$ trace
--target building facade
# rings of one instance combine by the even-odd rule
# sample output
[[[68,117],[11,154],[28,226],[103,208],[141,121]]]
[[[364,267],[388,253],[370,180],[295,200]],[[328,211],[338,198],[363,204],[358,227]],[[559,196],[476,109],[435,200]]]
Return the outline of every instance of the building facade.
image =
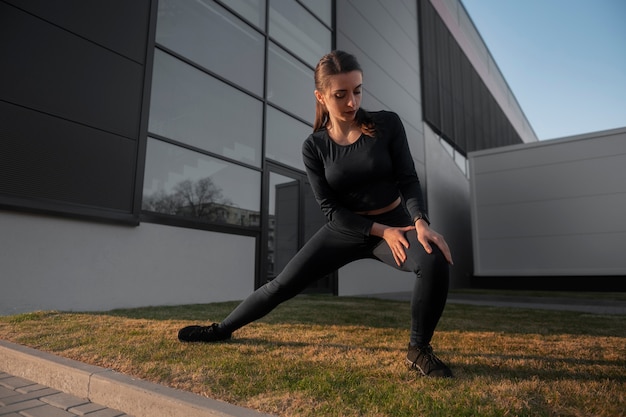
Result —
[[[314,113],[313,70],[319,58],[334,48],[356,54],[364,70],[364,108],[393,110],[402,117],[434,227],[445,235],[453,250],[452,286],[468,286],[473,272],[467,152],[538,140],[459,0],[200,0],[155,0],[83,2],[32,2],[0,1],[2,65],[0,69],[0,208],[1,314],[42,309],[93,310],[151,305],[199,303],[241,299],[275,275],[324,221],[309,188],[300,154],[302,141],[311,133]],[[347,295],[403,291],[412,288],[412,277],[371,261],[359,261],[323,279],[308,291]]]
[[[626,127],[523,145],[515,145],[469,153],[474,257],[474,281],[483,285],[518,288],[575,289],[607,291],[625,291],[626,259],[623,254],[626,238]]]

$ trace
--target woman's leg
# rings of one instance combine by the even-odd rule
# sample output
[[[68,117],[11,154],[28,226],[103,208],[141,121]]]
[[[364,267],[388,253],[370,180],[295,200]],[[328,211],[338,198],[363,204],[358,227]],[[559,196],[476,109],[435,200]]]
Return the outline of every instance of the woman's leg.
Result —
[[[415,272],[416,278],[411,303],[411,324],[410,341],[406,358],[407,363],[412,369],[416,369],[424,375],[434,377],[452,377],[453,375],[449,367],[435,355],[430,344],[433,334],[444,309],[447,297],[449,277],[448,264],[444,256],[436,245],[432,245],[433,249],[432,254],[428,254],[418,240],[415,232],[411,231],[406,234],[410,245],[406,251],[407,259],[402,266],[398,267],[388,246],[385,242],[381,242],[375,249],[373,254],[382,261],[396,268],[406,271]]]
[[[443,255],[436,245],[432,245],[434,251],[429,255],[418,241],[416,232],[411,231],[406,234],[410,245],[406,251],[407,259],[400,268],[396,263],[388,246],[383,240],[374,250],[373,254],[376,258],[389,265],[401,270],[416,273],[416,278],[411,301],[411,312],[412,316],[410,340],[410,344],[414,346],[425,346],[429,345],[446,303],[449,284],[449,269],[448,264]]]
[[[344,233],[327,224],[318,231],[300,250],[290,261],[276,278],[259,288],[234,309],[219,325],[220,331],[231,333],[249,323],[259,319],[267,314],[281,303],[293,297],[303,291],[309,284],[344,265],[354,260],[369,256],[363,237]]]

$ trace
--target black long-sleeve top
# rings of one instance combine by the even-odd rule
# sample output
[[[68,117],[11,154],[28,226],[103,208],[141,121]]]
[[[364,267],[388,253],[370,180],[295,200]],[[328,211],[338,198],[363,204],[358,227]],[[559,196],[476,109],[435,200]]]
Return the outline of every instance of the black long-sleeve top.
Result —
[[[397,114],[386,111],[370,112],[375,126],[375,136],[371,137],[363,134],[356,142],[345,146],[336,144],[329,136],[326,129],[317,130],[304,141],[302,150],[304,165],[316,199],[327,219],[347,229],[369,235],[373,221],[355,213],[383,208],[402,196],[408,212],[413,219],[426,212],[420,184],[409,149],[403,124]]]

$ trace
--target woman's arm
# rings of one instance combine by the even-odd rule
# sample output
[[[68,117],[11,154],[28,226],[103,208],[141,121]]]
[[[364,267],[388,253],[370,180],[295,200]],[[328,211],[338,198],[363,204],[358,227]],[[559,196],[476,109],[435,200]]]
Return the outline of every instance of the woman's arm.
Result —
[[[389,121],[395,125],[390,128],[390,150],[394,166],[394,172],[400,191],[404,198],[406,207],[414,223],[414,227],[418,236],[418,240],[429,254],[433,252],[430,243],[437,245],[444,255],[447,261],[451,264],[453,263],[449,247],[443,236],[430,228],[421,187],[411,155],[404,127],[400,119],[395,113],[392,113],[393,119]],[[399,247],[397,243],[391,243],[396,245],[396,251]]]

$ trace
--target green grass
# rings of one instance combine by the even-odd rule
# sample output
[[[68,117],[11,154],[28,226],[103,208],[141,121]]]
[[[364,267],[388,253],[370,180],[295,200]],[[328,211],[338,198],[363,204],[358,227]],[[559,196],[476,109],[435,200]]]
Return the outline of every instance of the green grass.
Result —
[[[300,296],[282,305],[265,318],[238,331],[232,341],[215,344],[181,344],[176,339],[177,329],[191,323],[220,321],[237,303],[230,303],[117,310],[101,314],[83,313],[40,312],[0,318],[0,338],[145,379],[282,416],[626,416],[626,316],[607,316],[578,313],[472,306],[453,304],[447,306],[433,341],[434,351],[453,368],[455,379],[443,380],[420,377],[403,364],[408,339],[409,307],[407,302],[323,296]]]

